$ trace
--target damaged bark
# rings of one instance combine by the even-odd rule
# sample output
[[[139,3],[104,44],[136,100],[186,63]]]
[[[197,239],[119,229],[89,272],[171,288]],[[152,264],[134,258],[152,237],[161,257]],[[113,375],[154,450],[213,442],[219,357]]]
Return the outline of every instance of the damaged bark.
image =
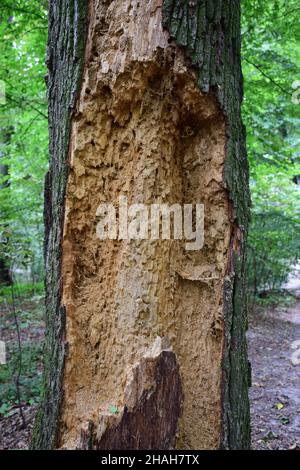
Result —
[[[174,448],[176,441],[178,419],[181,413],[182,397],[181,382],[175,354],[169,350],[162,350],[154,351],[157,347],[142,359],[133,369],[132,374],[125,388],[125,407],[121,410],[115,408],[114,413],[108,412],[101,415],[99,422],[95,423],[89,421],[87,430],[81,430],[79,449],[113,450],[148,449],[159,449],[166,450]]]
[[[246,307],[243,295],[244,245],[247,231],[249,202],[247,165],[244,131],[241,120],[242,82],[240,64],[239,1],[228,1],[110,0],[85,2],[66,0],[49,4],[49,65],[50,168],[46,183],[46,265],[47,321],[45,390],[33,440],[33,448],[166,449],[175,447],[185,449],[245,448],[249,446],[249,415],[247,390]],[[125,195],[130,203],[202,203],[205,207],[205,242],[202,250],[186,252],[183,240],[99,240],[96,235],[97,209],[102,202],[118,203],[119,195]]]

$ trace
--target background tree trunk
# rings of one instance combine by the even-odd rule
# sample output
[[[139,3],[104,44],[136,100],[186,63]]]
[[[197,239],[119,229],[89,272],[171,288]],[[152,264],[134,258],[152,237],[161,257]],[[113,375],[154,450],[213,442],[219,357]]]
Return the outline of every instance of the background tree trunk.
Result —
[[[63,0],[50,2],[49,19],[48,76],[50,145],[50,168],[46,180],[45,220],[46,296],[47,320],[45,390],[33,437],[33,448],[163,449],[248,448],[249,441],[248,369],[245,334],[246,326],[244,251],[249,211],[248,170],[245,148],[245,134],[241,119],[242,82],[240,60],[240,6],[237,0],[169,1],[150,0],[146,2],[127,0],[93,2]],[[203,203],[205,207],[205,242],[203,250],[186,252],[182,241],[99,240],[96,236],[96,210],[101,202],[117,203],[120,194],[127,196],[129,203]]]
[[[9,168],[7,164],[1,161],[6,156],[5,147],[10,140],[13,130],[10,126],[5,128],[0,128],[0,174],[1,179],[4,178],[4,181],[0,183],[0,190],[2,189],[9,188],[10,183],[8,179],[9,173]],[[2,253],[0,255],[0,285],[12,285],[12,278],[7,259],[4,258],[7,253],[8,237],[8,230],[7,224],[0,227],[4,238],[0,241],[2,246],[1,249]],[[6,219],[2,208],[1,213],[1,221]]]

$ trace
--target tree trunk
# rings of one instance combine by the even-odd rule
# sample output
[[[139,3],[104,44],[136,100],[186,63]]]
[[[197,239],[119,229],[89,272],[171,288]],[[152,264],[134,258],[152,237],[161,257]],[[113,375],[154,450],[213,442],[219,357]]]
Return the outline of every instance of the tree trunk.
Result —
[[[6,154],[5,147],[10,141],[13,130],[11,126],[3,128],[0,128],[0,177],[4,182],[0,181],[0,190],[7,188],[9,188],[10,184],[8,179],[9,173],[9,168],[7,164],[2,162],[2,158],[5,158]],[[2,245],[0,253],[0,285],[10,286],[13,283],[12,278],[6,257],[7,253],[8,239],[8,228],[6,223],[1,226],[2,237],[1,235],[1,245]],[[8,219],[1,209],[0,216],[3,221]],[[3,145],[3,149],[1,148]]]
[[[240,6],[237,0],[170,1],[104,0],[100,2],[77,0],[52,1],[49,12],[48,81],[50,132],[50,169],[46,179],[45,221],[46,295],[47,319],[45,389],[33,436],[33,448],[156,449],[189,449],[248,448],[249,442],[248,367],[245,335],[246,319],[244,252],[249,210],[248,173],[244,130],[241,120],[242,81],[240,59]],[[129,203],[203,203],[205,210],[205,240],[202,250],[187,251],[182,240],[100,240],[96,234],[98,205],[104,202],[118,204],[120,194],[126,196]]]

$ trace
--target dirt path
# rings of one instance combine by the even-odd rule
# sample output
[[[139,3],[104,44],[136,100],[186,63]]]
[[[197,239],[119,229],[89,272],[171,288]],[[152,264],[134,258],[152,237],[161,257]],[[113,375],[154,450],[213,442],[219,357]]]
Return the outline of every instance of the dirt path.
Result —
[[[293,307],[283,310],[278,309],[264,313],[257,314],[250,321],[250,326],[248,335],[249,347],[249,358],[252,364],[252,386],[250,393],[252,428],[252,449],[300,449],[300,298]]]

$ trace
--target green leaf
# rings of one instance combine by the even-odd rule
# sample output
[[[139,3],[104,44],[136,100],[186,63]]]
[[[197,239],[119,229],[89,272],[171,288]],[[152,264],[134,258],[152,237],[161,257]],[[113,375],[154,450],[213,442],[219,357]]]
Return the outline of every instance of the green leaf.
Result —
[[[118,407],[117,407],[113,405],[109,405],[108,409],[109,413],[115,414],[119,414],[119,410]]]

